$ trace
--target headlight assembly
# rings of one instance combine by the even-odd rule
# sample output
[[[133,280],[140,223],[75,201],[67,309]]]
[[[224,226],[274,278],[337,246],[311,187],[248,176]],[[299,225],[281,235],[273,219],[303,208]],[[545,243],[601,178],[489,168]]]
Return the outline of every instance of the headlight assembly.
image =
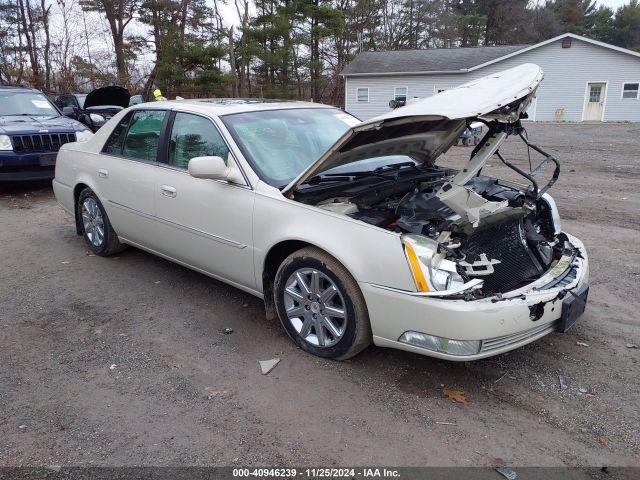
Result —
[[[0,135],[0,151],[9,151],[13,150],[12,142],[11,141],[9,136],[5,135]]]
[[[419,235],[402,235],[402,240],[411,272],[419,292],[439,291],[443,291],[458,287],[464,284],[464,279],[458,274],[455,262],[446,259],[444,253],[438,253],[438,246],[437,242],[427,237]]]
[[[89,130],[83,130],[81,131],[77,131],[76,134],[76,141],[81,142],[87,141],[93,137],[93,133]]]

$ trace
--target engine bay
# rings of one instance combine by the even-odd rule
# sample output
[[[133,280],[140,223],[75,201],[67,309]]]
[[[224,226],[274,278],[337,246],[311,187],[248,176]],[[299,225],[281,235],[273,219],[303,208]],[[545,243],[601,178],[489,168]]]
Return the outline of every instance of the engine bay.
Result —
[[[545,191],[558,178],[559,164],[554,158],[535,147],[546,156],[545,161],[553,161],[557,165],[553,178],[545,187],[540,188],[534,176],[536,169],[529,173],[523,172],[500,156],[496,146],[489,148],[490,140],[497,138],[490,131],[472,153],[468,166],[461,170],[424,164],[403,169],[403,175],[398,171],[392,180],[380,173],[361,186],[356,182],[313,188],[311,192],[299,195],[298,200],[338,214],[342,214],[375,226],[399,233],[427,245],[430,258],[425,260],[435,270],[445,269],[448,273],[436,290],[451,289],[474,280],[483,280],[473,292],[464,294],[474,298],[498,295],[518,289],[538,279],[565,255],[575,254],[561,232],[555,202]],[[523,185],[480,175],[486,158],[496,153],[504,164],[522,174],[532,185]]]

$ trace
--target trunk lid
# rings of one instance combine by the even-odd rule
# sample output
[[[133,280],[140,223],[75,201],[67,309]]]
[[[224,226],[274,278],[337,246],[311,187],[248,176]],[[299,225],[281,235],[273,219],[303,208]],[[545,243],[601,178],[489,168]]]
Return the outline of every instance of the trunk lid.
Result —
[[[368,158],[391,155],[408,155],[425,163],[435,163],[436,159],[453,145],[472,119],[495,120],[502,122],[516,122],[529,105],[543,77],[542,69],[536,64],[525,64],[477,79],[430,97],[418,100],[352,127],[331,147],[287,186],[281,192],[286,195],[294,191],[301,183],[314,176],[335,167]]]

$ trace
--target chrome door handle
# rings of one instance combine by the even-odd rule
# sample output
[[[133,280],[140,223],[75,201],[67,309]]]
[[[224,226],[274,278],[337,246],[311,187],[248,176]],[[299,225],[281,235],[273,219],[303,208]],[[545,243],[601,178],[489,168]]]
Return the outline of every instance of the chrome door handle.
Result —
[[[98,176],[101,178],[108,178],[108,171],[104,169],[99,169],[98,172]]]
[[[161,188],[160,186],[162,195],[169,197],[173,197],[172,198],[177,196],[177,192],[176,188],[173,187],[168,185],[162,185]]]

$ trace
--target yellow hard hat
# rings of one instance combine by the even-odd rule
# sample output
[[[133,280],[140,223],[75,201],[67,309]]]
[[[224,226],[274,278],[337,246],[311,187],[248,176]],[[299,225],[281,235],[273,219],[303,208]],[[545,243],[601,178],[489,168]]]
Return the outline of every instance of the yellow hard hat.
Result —
[[[153,92],[153,96],[156,98],[162,96],[161,90],[159,89],[155,89]]]

